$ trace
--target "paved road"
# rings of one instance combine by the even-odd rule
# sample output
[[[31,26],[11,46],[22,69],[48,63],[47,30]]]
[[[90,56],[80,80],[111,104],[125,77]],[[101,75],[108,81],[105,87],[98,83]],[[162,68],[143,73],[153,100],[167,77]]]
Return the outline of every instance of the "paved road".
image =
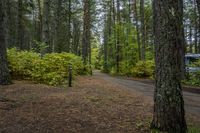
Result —
[[[138,91],[144,94],[144,96],[147,96],[152,98],[153,101],[153,97],[154,87],[153,85],[143,83],[139,81],[137,81],[126,79],[121,78],[117,77],[113,77],[106,74],[102,73],[98,71],[94,71],[94,77],[101,78],[110,82],[120,85],[124,86],[129,89],[135,89],[133,90]],[[185,106],[186,112],[192,113],[193,114],[200,118],[200,94],[198,94],[187,92],[183,92],[184,96]]]

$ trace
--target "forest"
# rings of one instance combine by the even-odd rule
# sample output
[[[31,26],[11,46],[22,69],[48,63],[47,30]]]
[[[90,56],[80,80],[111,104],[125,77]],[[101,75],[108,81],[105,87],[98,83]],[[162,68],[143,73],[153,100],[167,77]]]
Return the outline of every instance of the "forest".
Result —
[[[42,133],[50,132],[73,133],[165,133],[200,133],[200,29],[200,0],[87,0],[0,0],[0,122],[0,132],[11,133],[33,133],[37,132]]]

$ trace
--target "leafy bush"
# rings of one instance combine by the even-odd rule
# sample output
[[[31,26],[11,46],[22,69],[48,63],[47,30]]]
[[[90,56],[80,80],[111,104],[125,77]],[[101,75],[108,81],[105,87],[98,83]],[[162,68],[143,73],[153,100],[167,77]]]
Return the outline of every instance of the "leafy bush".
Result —
[[[187,78],[183,81],[184,84],[192,86],[200,86],[200,71],[192,73],[187,73],[187,77],[186,75]],[[187,66],[194,67],[200,67],[200,60],[196,60],[198,61],[193,62]]]
[[[135,64],[124,61],[120,62],[120,66],[118,74],[116,71],[116,67],[112,67],[109,71],[111,75],[123,75],[127,76],[140,77],[144,77],[153,78],[154,74],[155,64],[153,60],[149,60],[145,61],[139,61],[136,63]]]
[[[99,53],[99,49],[97,48],[93,48],[92,51],[91,56],[92,64],[92,68],[99,69],[101,69],[100,58]]]
[[[15,49],[11,49],[9,50],[8,51],[8,57],[9,65],[11,72],[13,76],[20,76],[26,79],[30,79],[36,81],[40,83],[45,83],[51,85],[60,85],[66,83],[68,76],[68,68],[69,64],[71,64],[73,68],[73,77],[77,75],[87,74],[89,72],[89,68],[88,67],[83,65],[81,58],[72,54],[66,53],[59,53],[46,54],[41,60],[40,55],[40,54],[32,52],[24,51],[18,51]]]
[[[150,61],[140,61],[136,63],[135,67],[133,67],[131,71],[132,75],[132,76],[139,77],[153,77],[154,71],[155,66],[154,61],[148,60]]]
[[[133,64],[131,61],[121,61],[120,64],[120,68],[119,69],[120,75],[133,76],[132,73],[132,71],[131,71],[134,65],[135,67],[136,63]],[[135,61],[137,62],[136,59]]]
[[[183,83],[186,85],[195,86],[200,86],[200,72],[195,72],[197,73],[192,73],[186,76],[188,77],[184,80],[183,79]]]

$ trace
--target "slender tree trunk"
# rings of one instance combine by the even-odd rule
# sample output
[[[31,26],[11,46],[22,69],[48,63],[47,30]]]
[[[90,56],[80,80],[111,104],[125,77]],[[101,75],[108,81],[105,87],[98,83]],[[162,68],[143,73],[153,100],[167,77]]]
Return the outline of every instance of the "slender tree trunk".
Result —
[[[73,42],[72,40],[73,52],[74,54],[78,55],[78,50],[80,39],[80,25],[78,21],[79,20],[74,19],[73,22]]]
[[[140,34],[138,20],[137,4],[136,0],[133,0],[133,11],[136,24],[137,39],[138,49],[139,60],[141,60],[141,43]]]
[[[108,68],[107,70],[108,66],[108,37],[109,39],[108,35],[108,31],[107,33],[108,29],[107,31],[108,27],[108,18],[107,15],[104,23],[105,24],[104,27],[104,33],[103,42],[104,40],[103,45],[104,59],[104,69],[103,67],[105,73],[106,71],[107,73]]]
[[[121,27],[120,16],[120,2],[121,1],[117,0],[117,22],[118,26],[117,29],[117,33],[116,40],[117,38],[116,47],[116,69],[117,73],[119,73],[119,69],[120,65],[119,67],[120,57],[120,31]]]
[[[71,0],[69,0],[68,5],[68,20],[67,33],[67,44],[66,51],[69,52],[71,51]]]
[[[90,0],[84,0],[84,16],[83,20],[84,20],[83,30],[83,34],[82,47],[82,57],[85,65],[87,64],[89,60],[88,59],[89,54],[87,53],[89,53],[90,41]]]
[[[192,34],[192,27],[190,22],[190,27],[189,38],[190,42],[189,45],[189,49],[190,53],[193,53],[193,47]]]
[[[18,10],[17,25],[17,46],[19,49],[23,49],[24,48],[23,43],[24,39],[23,41],[24,37],[23,32],[23,27],[24,29],[22,20],[23,18],[22,19],[23,15],[23,1],[22,0],[18,0]]]
[[[141,27],[141,34],[142,32],[141,41],[141,46],[142,44],[141,53],[141,59],[144,60],[145,60],[145,48],[146,50],[145,45],[145,22],[144,18],[145,20],[144,15],[144,0],[140,0],[140,13]]]
[[[41,0],[37,0],[38,5],[38,9],[39,13],[37,14],[39,14],[38,19],[39,17],[38,31],[38,41],[40,41],[41,43],[42,39],[42,34],[43,28],[42,30],[43,26],[42,15],[41,2]]]
[[[43,41],[46,45],[47,46],[49,47],[45,50],[47,51],[43,51],[46,53],[47,52],[51,52],[50,42],[49,37],[50,33],[49,35],[49,18],[50,8],[49,10],[50,5],[50,1],[48,0],[44,0],[43,15]],[[44,54],[43,52],[42,55]]]
[[[200,25],[200,0],[196,0],[198,10],[199,18],[199,25]],[[200,30],[200,26],[199,26],[199,30]]]
[[[60,17],[61,13],[61,8],[62,0],[57,0],[56,3],[56,11],[55,16],[56,14],[55,19],[55,40],[54,44],[55,50],[56,52],[61,53],[63,49],[63,46],[61,46],[62,44],[60,40],[60,35],[61,37],[60,33],[61,27],[60,29],[61,23],[60,24],[61,15]]]
[[[199,19],[198,23],[198,27],[199,37],[197,38],[200,38],[200,4],[200,0],[196,0],[197,5],[198,17],[198,21]],[[199,39],[198,43],[199,41],[198,46],[199,44],[198,48],[199,54],[200,52],[200,39]]]
[[[197,55],[198,51],[198,39],[197,41],[198,37],[198,21],[197,23],[198,18],[197,14],[195,14],[195,21],[194,26],[195,24],[195,30],[194,28],[195,31],[194,36],[194,40],[195,52]],[[197,11],[196,3],[195,0],[194,1],[194,12],[196,13]]]
[[[11,83],[11,78],[9,72],[7,59],[6,44],[6,28],[5,30],[6,26],[6,0],[1,0],[0,3],[0,85],[6,85]]]
[[[109,42],[111,38],[112,32],[112,1],[110,1],[106,4],[108,5],[107,13],[104,24],[105,24],[104,27],[104,43],[103,41],[104,47],[104,71],[107,72],[108,72],[108,61],[109,57],[112,57],[113,51],[112,46],[109,46]]]
[[[7,31],[7,35],[6,38],[7,36],[6,41],[6,47],[9,48],[13,45],[15,44],[11,41],[13,38],[11,38],[11,20],[12,22],[11,17],[11,9],[9,5],[11,4],[10,1],[11,0],[7,0],[6,3],[6,13],[7,17],[6,21],[7,19],[6,25],[7,23],[6,27]]]
[[[112,36],[112,34],[113,36],[115,31],[113,21],[113,15],[112,17],[113,13],[113,1],[109,1],[109,20],[108,21],[109,25],[108,23],[109,27],[109,34],[108,32],[109,36],[109,40],[107,41],[110,41]],[[114,53],[113,44],[115,45],[115,43],[109,43],[108,44],[108,49],[107,62],[111,62],[109,60],[109,59],[113,59]],[[108,63],[107,64],[107,69],[109,69]]]
[[[112,57],[113,60],[117,59],[116,58],[116,50],[117,44],[116,39],[117,41],[116,37],[117,33],[116,35],[116,11],[115,2],[116,4],[115,0],[112,0],[112,7],[113,21],[113,28],[112,26],[113,30],[114,42],[114,46],[112,48],[114,49],[114,53]]]
[[[181,66],[182,58],[181,56],[182,50],[180,50],[183,46],[183,28],[182,30],[183,24],[182,22],[183,18],[183,0],[154,0],[153,6],[154,8],[154,30],[156,51],[155,58],[156,65],[156,69],[155,74],[156,78],[154,98],[154,109],[153,120],[151,126],[152,127],[168,133],[186,133],[187,129],[185,118],[184,104],[181,83]]]

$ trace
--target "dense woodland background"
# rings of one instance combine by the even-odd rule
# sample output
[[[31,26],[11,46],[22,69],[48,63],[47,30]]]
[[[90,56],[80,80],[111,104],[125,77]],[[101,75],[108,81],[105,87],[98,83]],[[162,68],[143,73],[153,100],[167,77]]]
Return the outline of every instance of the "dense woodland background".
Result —
[[[20,0],[6,0],[6,12],[7,16],[6,27],[7,34],[6,39],[7,48],[11,48],[15,47],[19,50],[25,50],[38,52],[43,56],[48,53],[59,53],[63,52],[72,53],[78,56],[82,56],[85,65],[87,64],[89,68],[101,69],[102,71],[122,75],[138,77],[147,77],[154,78],[154,58],[155,48],[153,32],[153,15],[152,0],[142,0],[138,1],[134,0],[83,0]],[[198,0],[183,0],[183,17],[184,43],[182,57],[187,53],[200,53],[200,18],[200,8]],[[190,81],[184,81],[188,84],[198,85],[200,84],[198,75],[192,75]],[[199,66],[200,62],[193,64]]]
[[[139,60],[152,60],[154,57],[153,17],[152,4],[151,0],[142,0],[138,1],[134,0],[112,0],[108,1],[94,0],[45,0],[7,0],[7,25],[6,23],[7,31],[7,47],[10,48],[15,47],[21,50],[34,50],[42,54],[56,52],[58,53],[63,52],[68,52],[83,56],[85,63],[91,64],[91,51],[95,52],[95,48],[99,48],[96,51],[98,58],[99,64],[104,66],[103,70],[108,72],[128,74],[127,70],[130,70]],[[200,48],[199,29],[200,25],[199,18],[199,12],[200,12],[198,0],[184,0],[184,29],[186,53],[200,53]]]

